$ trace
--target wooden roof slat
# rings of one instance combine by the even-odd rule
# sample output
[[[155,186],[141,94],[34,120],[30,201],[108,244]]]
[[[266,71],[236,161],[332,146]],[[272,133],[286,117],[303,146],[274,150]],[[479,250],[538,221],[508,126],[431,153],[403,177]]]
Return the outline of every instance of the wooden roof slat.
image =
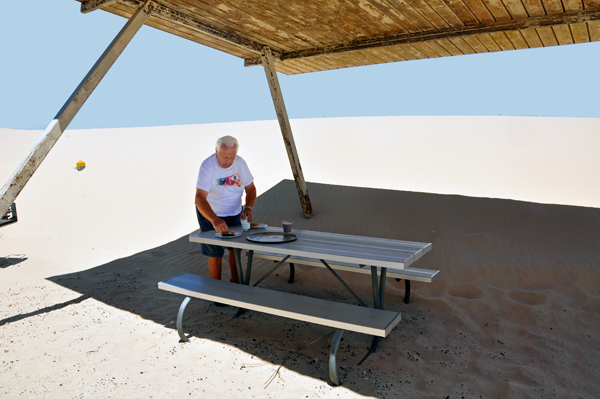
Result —
[[[308,12],[312,15],[316,16],[315,26],[326,26],[332,23],[332,19],[334,16],[331,10],[332,5],[328,3],[322,6],[311,1],[305,1],[301,3],[296,1],[289,2],[291,7],[295,9],[296,14],[302,15]],[[355,26],[358,21],[355,16],[350,16],[346,19],[341,21],[337,20],[335,24],[335,29],[328,30],[338,39],[335,40],[347,40],[348,35],[357,35],[363,33],[357,28]]]
[[[315,57],[315,67],[319,69],[320,70],[328,70],[333,68],[336,69],[340,67],[329,57],[323,56],[317,56],[319,57]],[[307,65],[313,63],[313,62],[312,58],[311,60],[307,60]]]
[[[440,39],[436,41],[439,45],[443,47],[446,51],[452,55],[463,55],[464,53],[448,39]]]
[[[506,9],[509,13],[512,19],[525,18],[529,16],[521,0],[503,0]]]
[[[547,27],[543,27],[537,28],[537,30],[538,34],[542,42],[545,47],[558,45],[558,41],[557,41],[553,31],[552,27],[546,26]]]
[[[589,42],[590,40],[587,25],[586,23],[575,23],[577,24],[573,24],[569,25],[575,43],[582,43]]]
[[[432,58],[418,48],[414,46],[411,44],[401,44],[403,45],[395,46],[395,49],[397,49],[401,51],[399,55],[404,58],[401,54],[407,53],[411,54],[415,59],[421,59]],[[438,57],[434,54],[434,58]]]
[[[357,66],[368,65],[369,61],[365,54],[368,52],[366,51],[353,51],[355,52],[345,53],[351,56],[358,62]],[[373,57],[372,62],[372,64],[378,64],[382,63],[381,59],[380,59]],[[364,49],[369,51],[373,49],[371,49]]]
[[[299,64],[295,64],[301,66],[302,66],[303,70],[318,71],[326,70],[339,69],[339,63],[335,62],[328,56],[318,56],[315,64],[311,58],[311,60],[301,59]]]
[[[404,44],[396,47],[396,50],[399,55],[406,61],[415,60],[421,59],[418,52],[413,52],[409,51],[410,49],[405,48]]]
[[[510,32],[505,32],[505,33],[507,37],[510,41],[515,49],[526,49],[530,47],[520,31],[508,31]]]
[[[500,47],[491,35],[491,34],[486,33],[484,34],[477,35],[478,38],[481,42],[488,50],[490,52],[494,52],[501,51]]]
[[[354,0],[354,2],[359,9],[363,12],[366,17],[373,21],[375,21],[383,28],[380,32],[384,34],[392,34],[400,32],[404,33],[408,32],[406,29],[390,16],[380,9],[381,2],[376,0]]]
[[[427,44],[431,49],[441,57],[448,56],[452,55],[451,54],[435,40],[431,40],[433,41],[428,41]]]
[[[373,23],[371,19],[367,17],[363,11],[351,1],[347,0],[340,0],[333,2],[319,2],[320,6],[327,7],[332,16],[336,16],[335,20],[341,22],[347,19],[352,21],[352,25],[357,33],[352,36],[365,38],[368,37],[372,37],[377,34],[377,23]]]
[[[529,29],[525,29],[521,30],[521,34],[522,34],[527,43],[529,48],[536,48],[543,47],[543,44],[536,29],[535,28],[531,28]]]
[[[310,65],[305,61],[307,60],[298,59],[300,60],[294,60],[287,62],[285,62],[285,64],[299,72],[296,73],[304,73],[314,71],[314,64],[310,64]],[[276,65],[278,64],[280,63],[276,63]],[[315,69],[318,70],[320,69]]]
[[[561,0],[542,0],[546,14],[556,14],[560,13],[564,11],[563,8]]]
[[[463,37],[457,37],[448,39],[457,49],[459,49],[462,54],[475,54],[476,52],[469,44],[469,43],[465,41]]]
[[[388,5],[398,13],[403,15],[415,26],[417,30],[413,30],[409,29],[410,32],[419,32],[434,29],[434,25],[421,13],[412,5],[407,2],[407,0],[381,0],[387,2],[386,4]]]
[[[447,28],[451,26],[433,10],[426,1],[422,0],[405,0],[413,9],[423,16],[423,18],[429,23],[426,25],[431,25],[433,29]],[[432,29],[426,26],[422,27],[423,32]]]
[[[586,23],[588,24],[588,30],[590,34],[590,39],[593,41],[600,41],[600,21],[594,21]]]
[[[494,32],[490,34],[501,49],[501,50],[505,51],[509,50],[513,50],[515,49],[512,43],[508,38],[504,32]]]
[[[509,13],[504,4],[501,0],[482,0],[496,21],[503,21],[512,19]]]
[[[600,0],[583,0],[584,5],[584,9],[589,9],[600,8]]]
[[[495,22],[495,20],[493,16],[490,12],[487,7],[482,0],[463,0],[465,4],[471,11],[481,24],[491,24]]]
[[[568,25],[561,25],[557,26],[553,26],[552,28],[559,45],[573,44],[574,42],[571,32]]]
[[[522,0],[524,6],[527,12],[528,16],[538,16],[545,15],[546,13],[542,4],[541,0]]]
[[[377,53],[376,56],[380,59],[385,61],[383,62],[397,62],[403,60],[404,60],[391,46],[387,47],[376,48]]]
[[[388,0],[371,0],[372,4],[379,9],[383,13],[393,20],[401,29],[408,33],[412,33],[422,31],[418,26],[419,22],[416,21],[423,18],[409,6],[408,9],[403,9],[402,12]],[[423,20],[421,24],[427,22]]]
[[[309,37],[316,33],[315,38],[319,39],[321,44],[326,43],[332,40],[338,42],[345,40],[347,37],[347,33],[343,33],[338,30],[332,29],[324,33],[321,29],[315,29],[327,24],[330,20],[330,16],[324,13],[311,2],[307,2],[300,4],[295,1],[276,0],[281,8],[286,10],[286,14],[301,26],[303,25],[302,38]],[[304,30],[309,32],[312,34],[303,34]]]
[[[312,71],[305,68],[307,67],[300,65],[300,60],[289,60],[291,61],[286,61],[275,63],[276,67],[279,72],[279,65],[285,66],[286,70],[293,71],[289,74],[296,74],[310,72]],[[282,73],[283,71],[283,67],[281,71]]]
[[[447,5],[457,17],[461,20],[462,24],[467,26],[480,24],[480,21],[474,13],[462,0],[447,0]]]
[[[389,54],[393,57],[398,61],[414,60],[423,58],[425,56],[416,49],[407,48],[407,45],[399,45],[395,46],[391,46],[386,48]]]
[[[356,66],[360,66],[364,65],[364,60],[360,59],[359,56],[358,52],[354,51],[351,52],[339,54],[336,58],[343,60],[344,60],[350,64]]]
[[[428,42],[416,42],[418,43],[413,43],[407,44],[416,49],[421,53],[427,55],[428,58],[438,58],[441,56],[433,50],[428,44]]]
[[[485,53],[490,51],[486,48],[486,47],[479,39],[477,35],[470,35],[463,37],[463,38],[471,47],[476,53]]]
[[[581,0],[562,0],[563,6],[565,11],[576,11],[583,10],[583,1]]]
[[[430,8],[443,19],[448,26],[453,27],[460,27],[465,25],[465,24],[444,1],[438,0],[426,0]]]
[[[413,55],[417,59],[428,58],[427,56],[415,48],[408,44],[404,45],[391,46],[386,47],[387,52],[396,59],[396,62],[401,61],[405,61],[407,60],[405,52],[407,52]]]

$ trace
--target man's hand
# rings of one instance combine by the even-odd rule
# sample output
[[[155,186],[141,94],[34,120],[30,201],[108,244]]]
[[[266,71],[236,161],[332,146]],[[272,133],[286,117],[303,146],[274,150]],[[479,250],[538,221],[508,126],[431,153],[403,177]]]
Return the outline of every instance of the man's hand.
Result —
[[[219,218],[218,219],[212,222],[212,223],[214,227],[217,232],[222,234],[227,232],[229,231],[229,227],[224,220],[223,220]]]
[[[247,208],[246,208],[242,211],[241,215],[241,219],[247,219],[250,224],[253,220],[253,213],[251,209]]]

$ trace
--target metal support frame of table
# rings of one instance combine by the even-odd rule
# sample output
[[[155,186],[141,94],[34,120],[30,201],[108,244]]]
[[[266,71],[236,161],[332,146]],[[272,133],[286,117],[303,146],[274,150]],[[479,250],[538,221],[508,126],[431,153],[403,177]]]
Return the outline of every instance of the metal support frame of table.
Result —
[[[256,232],[282,232],[281,228],[270,227],[265,229],[247,231],[238,237],[225,239],[216,237],[214,231],[190,234],[190,241],[233,248],[240,284],[250,285],[251,274],[254,251],[261,251],[278,253],[284,257],[264,275],[252,285],[256,286],[287,261],[291,255],[317,258],[355,298],[362,306],[369,307],[343,280],[330,266],[327,262],[339,261],[359,264],[361,268],[370,264],[371,271],[374,307],[378,309],[384,309],[385,289],[387,269],[403,269],[408,267],[425,254],[431,250],[431,244],[329,233],[300,230],[293,230],[299,240],[283,243],[269,244],[252,242],[247,240],[247,236]],[[339,329],[335,336],[330,355],[330,362],[335,360],[337,349],[342,335]],[[375,352],[380,341],[381,337],[374,337],[370,349],[358,364],[362,364],[369,355]],[[248,257],[244,276],[241,257],[242,250],[248,250]],[[231,226],[233,231],[242,231],[241,226]],[[234,317],[238,316],[244,311],[240,308]],[[183,310],[187,304],[185,299],[182,304]],[[330,376],[333,380],[336,376]]]

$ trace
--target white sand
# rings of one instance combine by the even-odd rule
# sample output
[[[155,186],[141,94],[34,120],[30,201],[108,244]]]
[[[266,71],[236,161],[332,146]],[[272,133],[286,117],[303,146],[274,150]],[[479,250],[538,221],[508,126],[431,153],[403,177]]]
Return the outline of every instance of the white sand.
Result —
[[[67,130],[17,200],[19,222],[0,229],[0,354],[0,397],[46,398],[279,397],[502,397],[600,397],[600,333],[600,163],[596,154],[600,144],[600,119],[499,117],[392,117],[384,118],[341,118],[292,121],[295,138],[315,210],[314,219],[303,220],[277,121],[127,129]],[[156,282],[183,271],[207,276],[206,260],[186,236],[197,228],[193,206],[194,185],[200,161],[211,153],[217,136],[232,134],[241,141],[240,153],[249,163],[259,190],[256,218],[272,225],[291,217],[299,228],[431,242],[435,248],[415,265],[443,271],[434,284],[413,283],[412,303],[403,305],[404,282],[388,281],[386,307],[403,312],[403,321],[362,366],[355,366],[370,342],[366,336],[346,332],[338,355],[343,386],[332,388],[326,382],[330,329],[251,312],[230,322],[234,310],[192,300],[185,322],[193,336],[188,344],[180,344],[172,322],[182,298],[156,289]],[[286,268],[263,283],[266,287],[353,303],[351,298],[325,270],[298,267],[296,284],[288,285]],[[5,182],[42,132],[0,129],[0,185]],[[370,299],[370,279],[354,275],[343,275],[366,299]],[[266,387],[268,380],[283,362],[279,377]],[[74,170],[77,160],[86,161],[85,171]],[[256,276],[270,263],[256,262]],[[323,336],[309,347],[293,352]]]

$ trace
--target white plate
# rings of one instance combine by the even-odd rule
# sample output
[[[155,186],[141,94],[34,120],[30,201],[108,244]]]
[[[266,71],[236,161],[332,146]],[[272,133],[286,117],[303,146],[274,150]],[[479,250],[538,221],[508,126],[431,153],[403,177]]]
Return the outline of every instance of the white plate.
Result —
[[[251,226],[251,229],[257,229],[264,228],[268,227],[268,225],[264,223],[258,223],[258,226]]]
[[[222,236],[222,234],[221,233],[217,233],[216,232],[215,237],[225,239],[235,238],[241,236],[242,234],[242,232],[240,231],[234,231],[234,235],[232,236]]]

